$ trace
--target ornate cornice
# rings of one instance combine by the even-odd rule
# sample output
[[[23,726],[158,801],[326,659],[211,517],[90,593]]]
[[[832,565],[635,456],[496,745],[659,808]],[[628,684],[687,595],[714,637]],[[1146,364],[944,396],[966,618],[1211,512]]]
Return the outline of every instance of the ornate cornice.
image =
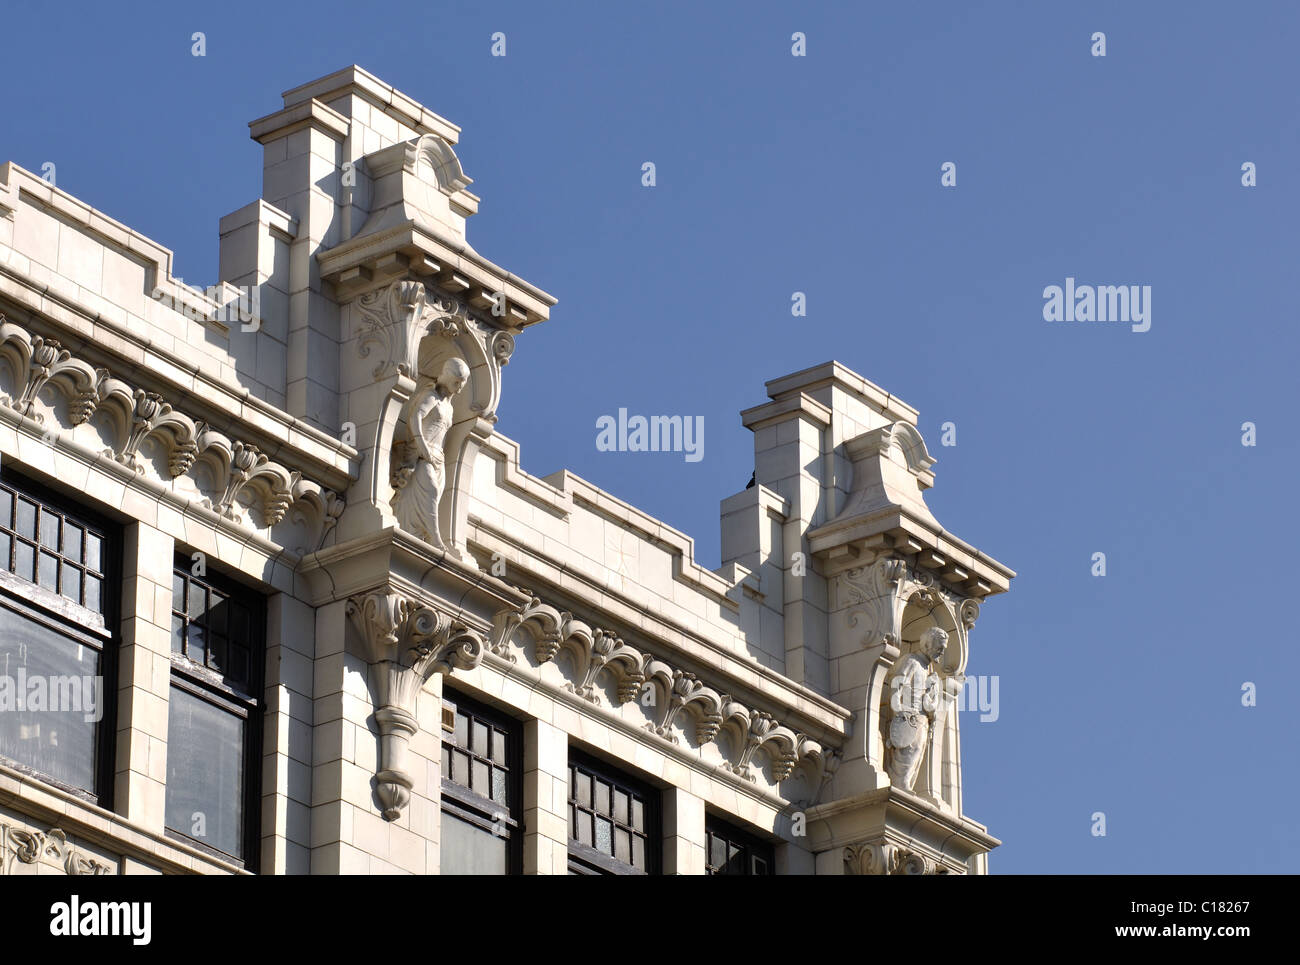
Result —
[[[533,596],[526,604],[497,613],[487,646],[493,657],[513,663],[516,658],[510,651],[511,637],[522,627],[533,640],[533,658],[538,665],[553,661],[563,650],[572,657],[576,677],[564,688],[596,706],[610,703],[603,689],[595,685],[601,671],[609,671],[615,685],[612,709],[647,695],[646,688],[653,688],[652,699],[641,701],[651,719],[645,730],[668,743],[678,743],[674,729],[684,715],[693,720],[696,745],[715,743],[726,733],[732,752],[726,770],[756,782],[755,753],[762,748],[770,761],[773,780],[784,781],[802,764],[813,769],[813,784],[817,787],[833,753],[816,741],[779,722],[773,715],[750,707],[707,684],[695,674],[680,669],[655,656],[636,649],[611,632],[591,626]]]
[[[159,394],[130,386],[103,367],[96,368],[75,357],[56,340],[36,335],[0,316],[0,362],[8,363],[13,375],[13,394],[0,394],[0,405],[50,431],[45,414],[35,409],[38,397],[47,387],[56,389],[68,402],[63,427],[72,432],[92,421],[112,444],[99,454],[141,474],[146,470],[140,453],[147,440],[163,448],[165,482],[188,476],[200,495],[194,496],[173,488],[177,497],[188,498],[228,520],[250,529],[275,527],[287,518],[303,525],[309,545],[288,547],[301,553],[318,549],[341,515],[343,496],[270,459],[253,444],[235,440],[173,407]],[[243,503],[259,503],[258,519],[243,513]],[[205,471],[202,480],[193,474],[201,465]],[[55,416],[62,418],[64,412],[55,406]]]

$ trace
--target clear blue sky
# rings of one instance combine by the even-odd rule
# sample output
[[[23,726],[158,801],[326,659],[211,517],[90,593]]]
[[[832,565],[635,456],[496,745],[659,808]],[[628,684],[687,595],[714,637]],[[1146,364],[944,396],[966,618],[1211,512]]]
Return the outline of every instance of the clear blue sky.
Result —
[[[1010,594],[990,600],[973,635],[970,673],[1000,677],[1000,719],[962,718],[966,812],[1005,840],[990,864],[998,872],[1294,872],[1300,845],[1292,804],[1299,793],[1295,581],[1286,554],[1298,544],[1293,485],[1297,472],[1297,165],[1298,7],[1280,3],[613,4],[313,3],[310,21],[270,3],[8,5],[4,16],[6,93],[0,156],[35,171],[54,160],[60,187],[175,250],[177,271],[189,282],[216,281],[218,218],[259,196],[262,157],[245,124],[280,107],[279,92],[355,62],[464,128],[458,153],[483,203],[468,232],[477,250],[560,298],[549,322],[525,333],[507,373],[500,430],[522,443],[525,468],[540,475],[565,467],[693,535],[703,564],[718,565],[718,503],[750,479],[753,440],[737,413],[764,400],[763,381],[834,357],[917,407],[937,470],[929,505],[948,528],[1019,572]],[[1152,328],[1044,322],[1042,289],[1070,276],[1082,283],[1151,285]],[[632,412],[705,416],[705,457],[597,452],[594,420],[623,406]],[[794,290],[808,293],[808,317],[790,316]],[[940,187],[942,162],[957,163],[957,188]],[[958,446],[940,447],[940,424],[956,422]],[[1089,56],[1092,32],[1107,33],[1107,57]],[[507,57],[489,56],[492,32],[506,32]],[[1258,684],[1258,707],[1241,706],[1242,682]],[[207,57],[190,56],[192,32],[207,33]],[[792,32],[807,33],[807,57],[790,56]],[[1257,423],[1258,446],[1241,446],[1242,422]],[[1244,161],[1257,164],[1258,187],[1240,185]],[[639,184],[645,160],[657,164],[657,187]],[[1092,553],[1106,552],[1108,575],[1090,575]],[[1107,837],[1091,835],[1093,811],[1106,812]]]

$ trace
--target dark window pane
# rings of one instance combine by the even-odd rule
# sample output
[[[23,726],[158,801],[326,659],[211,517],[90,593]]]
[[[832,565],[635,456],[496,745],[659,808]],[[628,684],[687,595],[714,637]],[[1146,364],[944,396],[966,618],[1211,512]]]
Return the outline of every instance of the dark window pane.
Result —
[[[589,813],[582,811],[577,811],[577,840],[581,843],[588,846],[592,846],[593,842],[592,823],[593,819]]]
[[[13,498],[10,492],[6,489],[0,489],[0,525],[7,528],[12,526]]]
[[[227,658],[228,662],[227,679],[228,683],[241,685],[241,689],[251,681],[249,662],[249,652],[247,648],[240,646],[236,646],[232,643],[229,647]]]
[[[101,597],[102,579],[87,573],[85,577],[84,606],[95,612],[102,612],[102,602]]]
[[[189,624],[187,628],[187,640],[186,655],[195,662],[202,664],[206,662],[206,650],[204,628],[199,624]]]
[[[209,596],[209,606],[206,618],[207,625],[211,631],[224,635],[227,631],[227,617],[230,607],[228,599],[213,590]]]
[[[68,559],[81,562],[82,548],[82,528],[65,520],[63,530],[62,555]]]
[[[79,604],[81,603],[81,573],[77,568],[65,564],[63,568],[63,578],[62,594],[70,600]]]
[[[0,675],[13,682],[22,669],[27,683],[23,697],[23,710],[8,706],[0,715],[0,756],[32,768],[56,780],[94,793],[98,718],[102,717],[103,682],[99,675],[100,653],[4,607],[0,607]],[[44,693],[38,704],[34,698],[33,681],[41,680]]]
[[[235,857],[243,857],[244,764],[245,724],[243,719],[219,708],[174,685],[170,692],[169,707],[166,800],[166,822],[168,827]]]
[[[59,548],[59,516],[42,507],[40,515],[40,541],[43,546],[57,552]]]
[[[39,585],[57,593],[59,562],[57,557],[46,552],[40,552],[38,576]]]
[[[101,562],[101,550],[102,538],[88,530],[85,535],[86,550],[85,557],[85,563],[88,569],[103,573]]]
[[[11,558],[11,537],[6,533],[0,533],[0,568],[7,570],[11,568],[12,563]]]
[[[252,626],[250,614],[247,608],[239,604],[232,602],[229,607],[229,633],[232,638],[244,641],[250,641],[252,636]]]
[[[16,531],[23,536],[34,541],[36,537],[36,531],[37,508],[35,504],[20,498],[17,505]]]
[[[729,850],[727,861],[727,874],[744,874],[743,852],[741,848],[731,843]]]
[[[186,612],[185,598],[186,580],[180,573],[173,572],[173,592],[172,609],[177,612],[182,613]]]
[[[469,756],[464,752],[457,750],[453,755],[453,762],[451,780],[456,783],[466,787],[469,787]]]
[[[183,618],[173,615],[172,620],[172,651],[178,653],[183,653],[184,649],[184,623]]]
[[[35,560],[33,546],[20,540],[15,544],[15,564],[13,572],[18,576],[30,582],[34,582],[34,566]]]
[[[202,617],[206,610],[205,590],[197,584],[191,583],[189,587],[189,596],[187,616],[191,619],[197,619]]]
[[[492,788],[491,799],[495,802],[503,805],[507,804],[507,772],[499,768],[492,768]]]
[[[208,632],[208,646],[207,665],[214,670],[225,673],[228,669],[226,640],[224,636]]]
[[[725,840],[713,835],[709,835],[709,851],[708,862],[710,866],[716,869],[722,868],[726,862],[727,844]]]
[[[449,747],[445,742],[442,746],[441,771],[441,777],[450,779],[451,774],[451,752]]]

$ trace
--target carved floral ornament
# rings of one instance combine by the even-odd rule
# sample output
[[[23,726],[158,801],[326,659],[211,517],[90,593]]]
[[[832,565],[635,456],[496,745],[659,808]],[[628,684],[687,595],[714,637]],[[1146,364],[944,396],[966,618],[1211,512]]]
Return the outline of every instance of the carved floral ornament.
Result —
[[[951,874],[951,870],[933,859],[902,845],[876,842],[856,844],[845,847],[843,855],[846,875],[918,875]]]
[[[363,643],[365,660],[371,665],[376,721],[380,731],[380,755],[375,788],[386,820],[396,820],[408,804],[413,783],[405,762],[410,739],[417,733],[416,702],[424,683],[434,674],[473,669],[482,661],[486,644],[479,632],[431,607],[396,592],[379,590],[347,599],[346,610]]]
[[[849,627],[864,630],[863,645],[868,646],[883,644],[898,648],[903,637],[903,615],[909,605],[933,615],[936,623],[955,634],[955,646],[952,655],[945,663],[945,670],[954,674],[964,672],[967,656],[967,635],[978,619],[981,604],[974,598],[962,598],[939,584],[931,571],[908,564],[906,560],[895,557],[884,557],[867,564],[844,571],[834,579],[836,608],[847,609]]]
[[[514,338],[504,324],[498,327],[482,320],[460,299],[414,280],[398,280],[386,287],[360,296],[357,301],[359,320],[356,332],[358,355],[367,359],[376,348],[381,359],[372,374],[376,380],[397,373],[411,379],[417,379],[421,340],[428,336],[443,336],[474,350],[463,353],[472,367],[484,362],[491,383],[471,399],[471,410],[489,419],[493,417],[500,398],[500,369],[507,364],[514,350]]]
[[[264,526],[278,525],[292,511],[292,520],[305,524],[314,535],[313,546],[296,548],[301,552],[318,548],[343,512],[343,500],[338,494],[269,459],[254,446],[235,440],[176,410],[158,394],[133,387],[111,375],[107,368],[95,368],[75,358],[55,340],[33,335],[0,315],[0,361],[7,363],[13,374],[14,395],[0,394],[0,404],[44,426],[45,414],[34,410],[38,396],[47,386],[58,390],[67,401],[67,428],[73,430],[95,420],[114,442],[99,454],[141,474],[145,469],[140,453],[147,440],[162,447],[166,457],[166,474],[172,480],[184,477],[202,464],[212,484],[206,496],[192,498],[224,518],[253,529],[254,520],[246,520],[239,500],[250,495],[260,500]]]
[[[705,684],[695,674],[676,669],[664,661],[633,648],[612,633],[591,626],[533,597],[525,606],[497,613],[488,645],[489,652],[499,660],[516,661],[508,646],[516,631],[522,629],[532,636],[536,663],[552,662],[563,649],[573,658],[576,681],[565,684],[567,690],[592,703],[600,703],[605,695],[595,682],[602,671],[608,671],[615,683],[615,705],[629,703],[653,687],[654,701],[642,701],[647,712],[656,715],[645,729],[670,743],[679,742],[672,729],[684,713],[694,721],[695,740],[699,746],[717,741],[722,732],[728,733],[736,753],[727,770],[756,782],[755,754],[761,747],[770,759],[773,778],[779,782],[791,776],[797,766],[807,762],[814,770],[817,781],[833,766],[832,755],[816,741],[789,728],[761,710],[755,710]]]
[[[57,828],[40,831],[0,823],[0,875],[13,875],[15,864],[36,866],[42,864],[60,868],[68,875],[111,875],[117,873],[113,867],[83,853],[70,844],[64,831]]]

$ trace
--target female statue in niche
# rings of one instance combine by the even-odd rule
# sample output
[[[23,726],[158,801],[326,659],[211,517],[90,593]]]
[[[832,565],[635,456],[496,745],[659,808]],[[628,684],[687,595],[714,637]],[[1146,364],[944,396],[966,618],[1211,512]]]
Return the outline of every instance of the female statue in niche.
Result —
[[[438,549],[445,549],[439,526],[439,504],[445,488],[445,439],[454,422],[453,399],[466,385],[471,371],[464,360],[454,357],[446,360],[437,379],[422,378],[415,393],[406,405],[405,433],[396,446],[399,461],[394,476],[394,510],[400,526]]]
[[[888,725],[885,745],[888,752],[888,771],[893,785],[911,791],[915,786],[933,722],[940,705],[939,677],[930,671],[931,661],[940,661],[946,649],[949,636],[942,628],[930,627],[922,633],[917,652],[909,653],[900,663],[889,680],[891,717]]]

